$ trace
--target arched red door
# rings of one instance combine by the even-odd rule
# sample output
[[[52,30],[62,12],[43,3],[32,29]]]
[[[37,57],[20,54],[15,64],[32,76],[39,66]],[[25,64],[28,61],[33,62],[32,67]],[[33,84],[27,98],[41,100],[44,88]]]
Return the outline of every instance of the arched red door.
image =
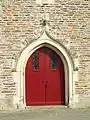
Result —
[[[26,65],[25,74],[25,81],[26,99],[26,104],[27,106],[38,105],[64,105],[65,103],[65,88],[64,71],[64,67],[62,62],[59,56],[52,50],[46,47],[42,47],[33,53],[28,60]]]

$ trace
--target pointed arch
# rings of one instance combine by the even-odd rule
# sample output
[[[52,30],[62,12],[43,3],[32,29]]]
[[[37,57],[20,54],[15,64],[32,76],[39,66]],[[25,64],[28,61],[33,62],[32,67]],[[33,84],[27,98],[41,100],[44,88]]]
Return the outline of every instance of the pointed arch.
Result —
[[[18,104],[22,104],[22,105],[26,106],[25,99],[25,69],[28,58],[30,57],[32,53],[41,47],[45,46],[53,50],[59,55],[63,62],[65,71],[65,104],[70,106],[72,102],[73,92],[73,72],[74,66],[72,58],[71,58],[69,53],[67,52],[66,48],[59,43],[47,37],[43,36],[41,38],[37,40],[30,43],[28,47],[25,48],[21,54],[17,63],[17,67],[16,70],[19,75],[18,79],[17,80],[17,94]]]

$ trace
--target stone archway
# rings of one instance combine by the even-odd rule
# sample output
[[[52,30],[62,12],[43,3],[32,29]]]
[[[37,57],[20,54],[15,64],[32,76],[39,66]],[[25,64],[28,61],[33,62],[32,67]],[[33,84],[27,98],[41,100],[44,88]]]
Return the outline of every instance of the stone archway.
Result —
[[[74,91],[73,90],[73,66],[74,68],[73,62],[69,54],[65,48],[66,47],[64,47],[59,43],[58,43],[55,41],[51,39],[44,33],[38,40],[31,42],[27,48],[25,48],[23,52],[22,52],[20,57],[17,63],[17,67],[16,70],[18,75],[17,82],[17,104],[21,105],[25,107],[26,106],[25,99],[25,69],[28,58],[30,57],[32,53],[41,47],[45,46],[53,50],[59,55],[63,62],[65,71],[65,105],[71,106],[73,98]]]

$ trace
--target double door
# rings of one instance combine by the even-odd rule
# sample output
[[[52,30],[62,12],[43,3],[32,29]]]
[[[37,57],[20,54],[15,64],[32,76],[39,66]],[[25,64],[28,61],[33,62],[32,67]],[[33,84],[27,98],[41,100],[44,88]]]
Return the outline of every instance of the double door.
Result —
[[[25,74],[25,82],[26,100],[26,105],[29,106],[46,105],[63,105],[65,101],[65,90],[64,73],[64,67],[62,61],[58,55],[53,51],[50,49],[46,47],[42,47],[33,53],[28,60],[26,65]]]

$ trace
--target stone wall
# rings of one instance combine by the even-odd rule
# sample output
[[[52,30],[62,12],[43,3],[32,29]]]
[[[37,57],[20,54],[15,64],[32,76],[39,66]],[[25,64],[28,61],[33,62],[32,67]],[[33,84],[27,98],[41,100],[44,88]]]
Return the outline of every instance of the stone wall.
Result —
[[[0,2],[0,105],[2,109],[10,107],[10,108],[14,106],[13,101],[14,97],[16,94],[16,83],[13,79],[13,72],[17,71],[16,70],[15,67],[19,58],[19,57],[22,52],[33,40],[37,40],[42,34],[44,30],[46,25],[48,26],[47,28],[47,32],[49,36],[50,37],[54,40],[55,40],[64,46],[67,50],[71,56],[74,62],[75,66],[76,66],[75,71],[78,71],[78,79],[75,80],[75,92],[78,96],[78,100],[76,107],[79,105],[82,107],[90,106],[90,0],[53,0],[53,3],[47,1],[49,0],[44,1],[34,0],[3,0],[1,1]]]

